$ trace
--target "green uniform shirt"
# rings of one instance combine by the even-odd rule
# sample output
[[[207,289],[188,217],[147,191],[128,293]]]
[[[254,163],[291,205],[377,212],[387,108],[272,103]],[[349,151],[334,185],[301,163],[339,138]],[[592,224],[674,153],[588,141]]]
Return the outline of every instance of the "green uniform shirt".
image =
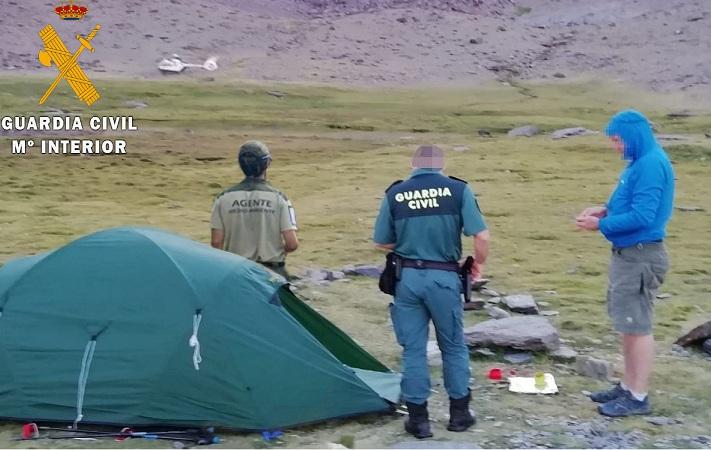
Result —
[[[248,178],[220,194],[214,203],[211,220],[212,229],[223,230],[225,235],[223,249],[258,262],[281,262],[285,260],[286,253],[282,236],[283,231],[297,229],[293,207],[285,195],[261,179]]]

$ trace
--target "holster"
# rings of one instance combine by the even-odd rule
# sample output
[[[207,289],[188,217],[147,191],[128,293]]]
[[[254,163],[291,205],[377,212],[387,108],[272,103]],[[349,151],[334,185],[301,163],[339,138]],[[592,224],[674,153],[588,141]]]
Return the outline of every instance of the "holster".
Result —
[[[471,270],[473,266],[474,262],[474,258],[472,256],[468,256],[463,264],[460,269],[459,274],[460,279],[462,284],[462,291],[464,298],[464,303],[469,303],[471,300],[471,291],[472,287],[471,276]]]
[[[384,269],[381,274],[379,280],[379,289],[384,293],[395,296],[396,283],[400,280],[402,265],[402,258],[394,252],[391,252],[386,255],[386,260]]]

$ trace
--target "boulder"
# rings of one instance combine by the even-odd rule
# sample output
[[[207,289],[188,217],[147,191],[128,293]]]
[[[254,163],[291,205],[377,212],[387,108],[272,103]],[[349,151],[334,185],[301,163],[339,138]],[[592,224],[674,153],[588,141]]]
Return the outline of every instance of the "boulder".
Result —
[[[711,338],[709,338],[704,341],[702,345],[703,350],[708,354],[711,355]]]
[[[535,351],[554,350],[558,349],[560,345],[560,338],[558,332],[546,318],[535,316],[521,316],[515,317],[488,320],[464,329],[465,338],[468,345],[474,347],[480,347],[493,346]]]
[[[531,137],[536,135],[540,133],[540,129],[534,125],[528,125],[524,126],[518,127],[511,130],[507,133],[509,137]]]
[[[505,297],[504,297],[503,301],[506,305],[511,311],[523,314],[539,314],[538,306],[534,298],[530,295],[510,295]]]
[[[553,139],[561,139],[576,136],[581,136],[593,134],[596,134],[597,132],[581,127],[572,127],[574,128],[569,128],[557,130],[550,134]]]
[[[693,344],[697,343],[701,343],[705,341],[711,337],[711,321],[709,321],[695,328],[685,335],[680,338],[674,343],[683,347]]]
[[[576,371],[581,375],[605,381],[610,379],[612,377],[613,373],[612,365],[607,361],[601,359],[597,359],[589,356],[582,356],[577,359],[576,364]]]

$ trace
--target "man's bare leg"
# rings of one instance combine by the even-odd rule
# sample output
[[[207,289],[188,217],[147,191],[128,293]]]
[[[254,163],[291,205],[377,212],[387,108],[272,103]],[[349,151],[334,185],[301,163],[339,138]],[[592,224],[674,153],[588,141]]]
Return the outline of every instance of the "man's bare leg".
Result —
[[[651,374],[654,357],[654,339],[652,335],[636,335],[622,334],[623,346],[623,350],[625,365],[625,371],[623,380],[625,387],[635,394],[646,394],[649,389],[649,379]]]

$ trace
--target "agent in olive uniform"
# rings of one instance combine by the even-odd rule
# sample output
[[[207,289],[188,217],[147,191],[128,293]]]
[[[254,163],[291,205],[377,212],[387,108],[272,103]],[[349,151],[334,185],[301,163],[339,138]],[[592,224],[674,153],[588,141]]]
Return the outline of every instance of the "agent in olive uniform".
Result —
[[[211,220],[212,233],[211,246],[237,254],[264,265],[288,279],[285,263],[286,254],[298,248],[297,229],[293,207],[285,195],[270,185],[266,180],[266,172],[272,160],[270,153],[266,145],[257,141],[249,141],[242,145],[239,151],[238,162],[246,177],[243,181],[221,193],[214,203]]]
[[[375,226],[373,239],[378,247],[394,251],[402,260],[402,269],[390,310],[396,338],[403,349],[401,388],[409,413],[404,429],[419,439],[432,436],[428,419],[427,402],[430,391],[430,381],[426,353],[430,318],[434,324],[438,345],[442,354],[445,386],[450,398],[450,420],[447,428],[451,431],[464,431],[476,422],[469,409],[470,394],[469,385],[470,371],[468,350],[464,341],[462,320],[461,283],[459,277],[459,260],[462,256],[461,234],[474,237],[476,269],[480,274],[487,256],[489,234],[472,191],[464,181],[443,175],[444,160],[442,151],[434,146],[421,146],[415,153],[412,164],[414,170],[408,180],[394,183],[386,192]]]

